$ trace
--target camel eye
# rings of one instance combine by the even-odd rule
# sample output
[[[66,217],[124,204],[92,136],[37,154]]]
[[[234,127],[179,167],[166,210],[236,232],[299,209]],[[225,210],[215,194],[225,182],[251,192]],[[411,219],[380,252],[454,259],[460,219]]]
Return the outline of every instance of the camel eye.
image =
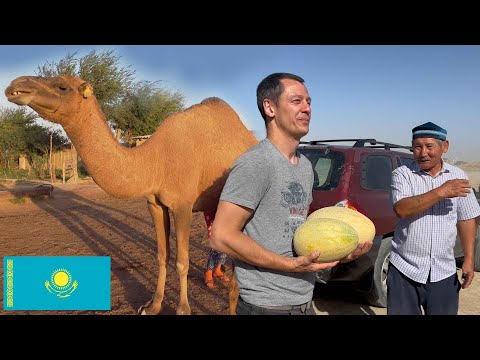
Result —
[[[64,93],[68,91],[69,91],[69,85],[62,81],[61,82],[57,82],[54,86],[56,87],[57,91]]]

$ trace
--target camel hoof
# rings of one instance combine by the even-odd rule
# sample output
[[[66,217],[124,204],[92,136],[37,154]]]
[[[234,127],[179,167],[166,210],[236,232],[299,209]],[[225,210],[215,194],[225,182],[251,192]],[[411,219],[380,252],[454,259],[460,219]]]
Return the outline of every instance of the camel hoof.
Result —
[[[178,312],[175,314],[180,315],[191,315],[191,313],[189,312]]]
[[[137,314],[142,315],[158,315],[161,311],[161,307],[160,310],[157,312],[147,312],[147,308],[149,307],[143,306],[142,306],[138,309]]]
[[[162,311],[162,307],[161,303],[159,307],[158,306],[158,311],[156,311],[153,309],[151,308],[155,308],[151,305],[153,304],[153,299],[152,299],[147,302],[147,303],[143,305],[137,310],[137,314],[144,315],[157,315]]]
[[[145,306],[141,306],[137,311],[137,314],[142,315],[147,315],[147,314],[145,310]]]
[[[179,306],[177,309],[176,314],[179,315],[191,315],[191,310],[189,306],[187,305],[183,305],[185,306]]]

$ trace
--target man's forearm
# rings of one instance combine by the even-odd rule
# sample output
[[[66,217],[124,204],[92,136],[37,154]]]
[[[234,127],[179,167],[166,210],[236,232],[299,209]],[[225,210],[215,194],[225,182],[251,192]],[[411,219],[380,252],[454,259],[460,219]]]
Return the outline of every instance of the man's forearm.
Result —
[[[476,234],[477,229],[475,219],[468,219],[470,220],[458,221],[458,231],[462,247],[464,254],[464,261],[472,261],[473,263],[474,257],[475,246]]]
[[[238,231],[228,233],[224,232],[220,232],[213,228],[211,237],[209,240],[209,246],[223,253],[232,258],[237,259],[252,265],[282,271],[292,271],[291,267],[292,265],[287,258],[267,250],[242,232]]]
[[[404,198],[400,200],[394,204],[394,210],[398,217],[404,218],[417,215],[422,213],[443,199],[440,195],[437,189],[432,190],[423,194],[410,197]]]

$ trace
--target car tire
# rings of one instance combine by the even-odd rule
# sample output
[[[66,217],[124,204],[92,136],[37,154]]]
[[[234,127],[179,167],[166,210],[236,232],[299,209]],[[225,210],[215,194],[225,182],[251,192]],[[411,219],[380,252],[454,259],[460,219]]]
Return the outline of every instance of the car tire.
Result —
[[[374,306],[383,308],[387,307],[387,289],[386,284],[388,268],[392,243],[392,238],[390,237],[382,240],[374,266],[373,271],[372,287],[370,292],[366,294],[366,299],[368,303]]]

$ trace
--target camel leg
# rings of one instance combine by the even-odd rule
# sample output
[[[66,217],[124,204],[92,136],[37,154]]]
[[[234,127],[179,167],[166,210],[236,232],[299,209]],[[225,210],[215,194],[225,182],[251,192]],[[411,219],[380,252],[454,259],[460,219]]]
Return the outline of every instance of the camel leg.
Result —
[[[147,198],[148,207],[155,227],[158,251],[159,271],[157,282],[157,287],[154,295],[152,299],[140,308],[138,312],[144,315],[154,315],[159,314],[162,310],[162,302],[164,298],[164,294],[167,271],[167,266],[170,254],[169,249],[170,220],[168,210],[168,208],[158,202],[154,196],[152,196]]]
[[[239,292],[238,285],[235,278],[234,273],[230,282],[228,286],[229,302],[229,315],[236,315],[236,309],[238,301],[239,296]]]
[[[177,315],[191,315],[191,310],[188,302],[187,285],[187,278],[189,267],[189,245],[190,229],[192,217],[192,205],[185,205],[173,210],[173,212],[177,242],[177,251],[176,266],[180,281],[180,300],[176,310]]]

